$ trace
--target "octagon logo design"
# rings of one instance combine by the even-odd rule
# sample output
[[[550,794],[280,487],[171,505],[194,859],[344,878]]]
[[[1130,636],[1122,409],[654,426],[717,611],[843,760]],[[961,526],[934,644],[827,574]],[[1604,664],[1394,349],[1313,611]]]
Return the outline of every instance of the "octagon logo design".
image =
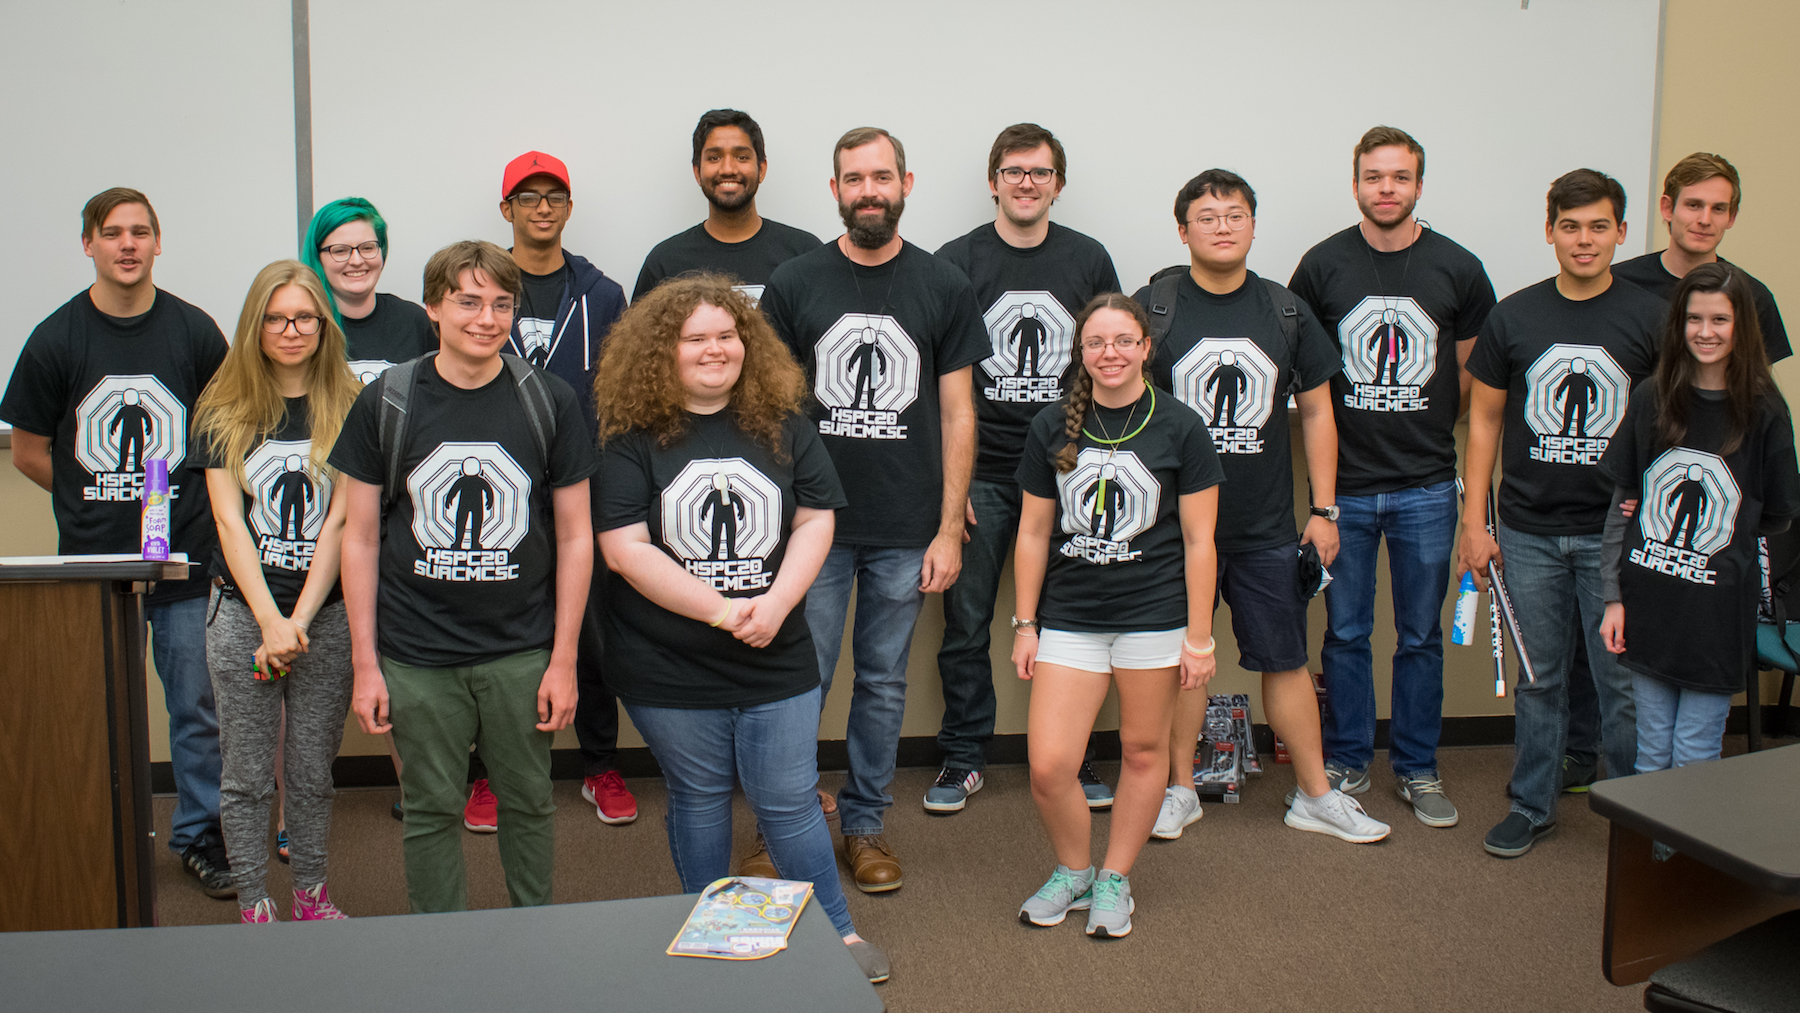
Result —
[[[1630,377],[1603,347],[1558,343],[1545,350],[1526,372],[1527,391],[1524,412],[1526,424],[1540,437],[1567,437],[1573,439],[1609,439],[1623,419],[1631,388]]]
[[[1080,450],[1075,468],[1057,476],[1063,532],[1079,537],[1064,546],[1064,555],[1082,555],[1079,547],[1072,553],[1069,548],[1083,535],[1098,541],[1125,543],[1149,528],[1156,519],[1160,503],[1161,487],[1151,472],[1133,452],[1110,452],[1091,447]],[[1097,562],[1108,562],[1112,559],[1093,559]]]
[[[980,366],[994,382],[982,390],[989,401],[1035,403],[1050,403],[1062,398],[1061,379],[1072,361],[1075,329],[1074,320],[1057,299],[1047,291],[1007,291],[985,312],[983,320],[990,339],[992,353]]]
[[[1338,326],[1344,373],[1350,381],[1361,384],[1385,386],[1422,386],[1435,375],[1438,346],[1438,326],[1418,303],[1410,297],[1368,296],[1342,318]]]
[[[95,385],[77,406],[74,458],[91,473],[142,473],[145,459],[158,458],[166,460],[173,473],[185,458],[188,419],[186,408],[154,375],[108,375]]]
[[[293,441],[266,441],[250,453],[245,462],[245,479],[253,500],[248,519],[260,540],[264,538],[292,542],[316,542],[329,506],[332,485],[328,476],[309,474],[305,467],[312,446],[308,440]]]
[[[470,550],[514,550],[529,532],[532,480],[500,444],[490,442],[445,442],[438,445],[407,477],[407,489],[413,504],[412,532],[422,549]]]
[[[1673,548],[1709,556],[1727,547],[1734,537],[1735,524],[1742,501],[1741,491],[1724,460],[1713,454],[1675,446],[1658,457],[1646,472],[1640,509],[1642,514],[1641,527],[1645,537]]]
[[[688,463],[660,494],[662,540],[671,552],[683,561],[724,561],[767,558],[780,543],[782,508],[781,490],[774,482],[742,458],[697,459]]]
[[[1249,338],[1204,338],[1184,355],[1171,371],[1175,395],[1199,412],[1210,428],[1260,429],[1273,415],[1278,369],[1265,352]]]
[[[901,413],[918,398],[921,361],[916,345],[896,319],[890,316],[852,313],[843,316],[815,342],[815,395],[826,408]]]

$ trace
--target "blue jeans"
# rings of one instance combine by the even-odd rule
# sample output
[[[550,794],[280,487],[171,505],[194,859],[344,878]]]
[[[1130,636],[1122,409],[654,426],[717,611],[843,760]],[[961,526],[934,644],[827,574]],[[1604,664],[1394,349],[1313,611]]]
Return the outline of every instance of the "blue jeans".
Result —
[[[984,769],[986,750],[994,735],[997,707],[991,654],[991,627],[1002,573],[1009,550],[1017,534],[1021,505],[1020,489],[1015,483],[999,483],[974,479],[968,492],[978,522],[968,529],[971,539],[963,545],[962,568],[958,579],[944,594],[945,631],[937,660],[945,707],[938,740],[945,766],[979,771]]]
[[[893,801],[887,791],[894,774],[905,703],[907,666],[912,636],[925,595],[919,589],[924,548],[883,548],[835,544],[806,598],[806,615],[819,659],[823,694],[829,693],[840,653],[853,580],[856,586],[857,615],[852,641],[855,681],[846,734],[849,763],[848,778],[838,797],[844,836],[876,835],[883,832],[883,815]]]
[[[672,857],[685,892],[698,892],[715,880],[730,875],[733,785],[741,783],[777,870],[784,878],[812,883],[819,903],[841,936],[854,932],[839,878],[830,833],[817,801],[816,740],[823,693],[816,689],[781,701],[745,708],[683,709],[625,703],[626,709],[661,767],[667,783],[670,804],[664,819]]]
[[[1575,654],[1569,680],[1569,711],[1568,732],[1565,753],[1578,763],[1594,767],[1599,763],[1601,743],[1599,706],[1593,677],[1588,664],[1584,638],[1577,637]],[[1571,622],[1579,629],[1579,616],[1571,616]],[[1623,776],[1625,772],[1613,772],[1611,776]]]
[[[1638,746],[1635,772],[1644,773],[1719,759],[1732,695],[1689,690],[1641,673],[1632,673],[1637,712],[1636,719]]]
[[[169,745],[177,798],[168,846],[179,855],[208,831],[218,835],[222,772],[218,722],[206,652],[206,624],[209,600],[205,595],[147,608],[153,660],[165,692],[165,703],[169,718]]]
[[[1392,661],[1389,762],[1395,775],[1434,771],[1441,729],[1443,692],[1443,642],[1440,617],[1448,587],[1457,511],[1454,480],[1428,486],[1368,496],[1338,496],[1340,550],[1330,570],[1335,578],[1325,591],[1328,620],[1321,656],[1330,706],[1324,730],[1325,756],[1345,766],[1366,771],[1372,761],[1377,719],[1371,644],[1377,576],[1377,550],[1384,533],[1387,539],[1397,644]]]
[[[1515,764],[1509,788],[1513,811],[1526,815],[1536,827],[1554,823],[1569,717],[1568,684],[1577,632],[1569,617],[1578,616],[1599,703],[1602,747],[1610,775],[1634,770],[1636,759],[1636,716],[1630,675],[1605,648],[1598,630],[1605,611],[1600,592],[1600,535],[1544,536],[1516,531],[1501,524],[1497,537],[1504,560],[1504,576],[1525,644],[1537,674],[1536,684],[1520,679],[1515,694]]]

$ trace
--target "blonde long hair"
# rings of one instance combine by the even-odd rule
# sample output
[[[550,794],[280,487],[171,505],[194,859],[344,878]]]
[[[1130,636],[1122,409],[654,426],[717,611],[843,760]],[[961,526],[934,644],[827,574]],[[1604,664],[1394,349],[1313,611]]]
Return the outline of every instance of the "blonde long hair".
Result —
[[[274,435],[286,423],[287,405],[276,383],[273,366],[261,347],[263,319],[274,293],[283,286],[295,285],[306,291],[320,320],[319,343],[305,370],[311,447],[305,470],[314,478],[333,474],[325,463],[361,385],[350,372],[345,357],[345,339],[333,317],[323,283],[310,267],[296,260],[281,260],[268,265],[256,276],[247,295],[229,353],[196,403],[194,429],[213,449],[240,487],[246,487],[243,461],[256,442]]]

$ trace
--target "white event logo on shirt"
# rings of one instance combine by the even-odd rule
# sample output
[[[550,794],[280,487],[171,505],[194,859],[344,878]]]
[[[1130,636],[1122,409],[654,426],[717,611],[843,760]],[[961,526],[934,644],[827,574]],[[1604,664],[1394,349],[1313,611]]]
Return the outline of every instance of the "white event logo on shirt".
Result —
[[[660,494],[661,538],[689,572],[720,592],[768,589],[776,573],[767,567],[767,557],[780,545],[782,502],[780,487],[742,458],[691,460]]]
[[[1403,412],[1427,410],[1430,402],[1421,389],[1436,374],[1439,328],[1429,315],[1410,297],[1367,296],[1342,318],[1338,325],[1343,370],[1353,389],[1343,396],[1345,407],[1372,412]]]
[[[310,474],[305,468],[311,448],[310,440],[264,442],[247,456],[244,467],[246,483],[253,499],[248,519],[255,535],[260,561],[264,566],[295,571],[308,571],[328,507],[332,486],[328,476]]]
[[[1661,454],[1645,473],[1639,510],[1640,529],[1646,539],[1643,548],[1630,551],[1630,563],[1698,584],[1716,584],[1717,570],[1709,568],[1709,556],[1731,545],[1743,494],[1723,459],[1716,455],[1677,446]]]
[[[1135,454],[1091,447],[1080,450],[1074,469],[1057,475],[1063,532],[1072,535],[1060,548],[1063,555],[1101,565],[1138,559],[1142,551],[1132,549],[1129,541],[1149,528],[1155,522],[1160,504],[1161,485]]]
[[[147,459],[164,459],[173,475],[185,457],[188,420],[185,406],[155,375],[107,375],[93,387],[77,406],[74,457],[92,476],[93,482],[82,489],[82,500],[100,502],[135,502],[141,499],[144,465]],[[171,498],[178,496],[178,486],[171,485]]]
[[[858,439],[906,440],[908,427],[899,423],[899,416],[919,397],[921,362],[916,344],[893,316],[853,313],[844,315],[815,342],[815,396],[830,411],[831,417],[818,423],[821,435]]]
[[[1007,291],[985,312],[983,320],[990,339],[992,354],[980,364],[993,383],[983,386],[983,396],[993,402],[1026,403],[1051,403],[1062,399],[1061,378],[1072,360],[1074,320],[1056,298],[1047,291]]]
[[[424,552],[424,559],[414,560],[415,575],[452,582],[503,581],[519,578],[519,565],[510,561],[510,555],[530,529],[531,478],[498,442],[445,442],[438,445],[408,476],[407,489],[413,506],[412,533]]]
[[[1273,415],[1279,370],[1265,352],[1250,338],[1203,338],[1177,362],[1172,372],[1174,392],[1184,402],[1197,410],[1206,422],[1218,454],[1261,454],[1264,443],[1260,431]]]
[[[1630,377],[1602,346],[1556,343],[1543,352],[1526,373],[1525,421],[1537,438],[1537,446],[1530,448],[1530,459],[1549,463],[1597,466],[1624,415],[1631,388]]]

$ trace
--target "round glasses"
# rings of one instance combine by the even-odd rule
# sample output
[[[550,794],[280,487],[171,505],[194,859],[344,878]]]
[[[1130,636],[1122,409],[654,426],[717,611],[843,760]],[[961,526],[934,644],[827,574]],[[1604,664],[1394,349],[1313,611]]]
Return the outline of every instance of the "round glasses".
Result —
[[[358,245],[345,244],[337,244],[321,247],[321,252],[328,254],[334,261],[342,263],[349,260],[353,252],[360,255],[365,261],[374,261],[381,255],[381,248],[378,241],[370,241]]]

